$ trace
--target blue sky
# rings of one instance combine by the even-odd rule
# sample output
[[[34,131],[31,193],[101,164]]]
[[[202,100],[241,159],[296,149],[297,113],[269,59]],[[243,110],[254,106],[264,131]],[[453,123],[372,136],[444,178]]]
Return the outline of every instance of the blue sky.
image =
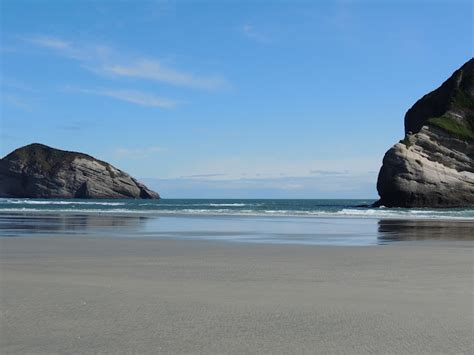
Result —
[[[406,111],[421,96],[440,85],[450,74],[473,55],[472,1],[225,1],[38,1],[6,0],[2,2],[1,40],[2,44],[0,152],[2,156],[22,145],[39,142],[58,148],[85,152],[108,162],[148,183],[165,197],[375,198],[377,173],[386,150],[403,136],[403,118]]]

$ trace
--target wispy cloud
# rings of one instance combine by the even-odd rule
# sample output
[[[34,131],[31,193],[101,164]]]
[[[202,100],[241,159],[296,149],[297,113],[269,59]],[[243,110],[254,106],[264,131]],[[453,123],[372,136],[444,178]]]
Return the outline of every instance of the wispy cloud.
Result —
[[[250,39],[260,42],[264,43],[268,43],[270,41],[269,40],[268,36],[264,35],[264,34],[257,31],[253,26],[249,24],[246,24],[242,26],[242,32],[244,35]]]
[[[38,47],[52,51],[58,55],[80,61],[94,61],[101,62],[105,61],[114,54],[115,51],[110,47],[103,45],[91,43],[86,43],[80,44],[65,40],[64,39],[52,36],[46,36],[40,35],[28,37],[21,38],[26,42],[32,44]]]
[[[26,42],[51,51],[58,55],[79,61],[84,68],[97,74],[119,77],[128,77],[165,83],[173,85],[201,89],[212,89],[210,90],[225,88],[230,86],[226,79],[218,75],[197,75],[186,71],[175,69],[168,65],[163,64],[161,60],[153,58],[127,56],[111,47],[97,44],[82,44],[69,41],[57,37],[47,36],[35,36],[22,39]]]
[[[225,79],[219,76],[198,76],[171,68],[164,65],[159,60],[146,59],[142,59],[127,65],[112,64],[110,65],[104,65],[99,69],[105,73],[120,76],[136,78],[155,81],[164,82],[172,85],[206,89],[215,89],[227,87],[228,85]]]
[[[97,121],[81,120],[76,120],[74,121],[65,121],[57,126],[57,129],[68,131],[72,131],[77,132],[81,131],[90,130],[90,128],[97,125]]]
[[[175,107],[178,103],[172,100],[145,93],[138,91],[116,90],[105,90],[96,92],[96,94],[110,97],[124,101],[129,102],[143,106],[147,106],[163,108],[171,108]]]
[[[72,48],[71,43],[58,38],[45,36],[35,36],[33,37],[25,38],[26,41],[30,42],[39,46],[40,46],[52,49],[64,51],[65,50],[71,50]]]
[[[147,93],[141,91],[131,90],[100,89],[96,90],[76,88],[71,88],[69,87],[65,89],[83,93],[108,97],[142,106],[162,108],[174,108],[180,103],[177,101]]]
[[[332,157],[325,160],[308,159],[304,157],[293,156],[289,157],[270,155],[254,155],[250,156],[224,156],[217,158],[197,158],[164,172],[161,168],[149,165],[141,171],[136,171],[137,176],[152,178],[161,177],[153,184],[166,197],[190,197],[203,198],[207,197],[236,198],[362,198],[376,196],[376,187],[377,172],[380,165],[380,156],[368,156]]]
[[[376,197],[374,178],[366,176],[340,176],[338,180],[326,175],[317,177],[295,177],[258,179],[254,178],[232,179],[193,178],[143,179],[149,186],[157,188],[164,196],[178,198],[211,198],[215,197],[222,198],[365,198]]]
[[[178,177],[180,178],[187,179],[185,178],[196,179],[200,179],[204,178],[206,179],[219,177],[223,177],[227,175],[228,174],[220,173],[212,173],[208,174],[198,174],[182,176]]]
[[[30,85],[17,81],[18,80],[3,77],[1,82],[2,90],[5,88],[12,90],[25,92],[32,93],[36,93],[41,92]]]
[[[128,158],[141,159],[148,158],[152,156],[163,152],[167,150],[161,147],[152,146],[154,147],[138,148],[128,148],[120,147],[115,150],[115,155],[119,158]]]
[[[19,137],[8,134],[1,132],[0,133],[0,138],[3,140],[18,140],[19,138]],[[1,158],[1,153],[0,156]]]
[[[349,173],[349,171],[348,170],[340,171],[322,170],[311,170],[310,172],[311,174],[320,175],[326,175],[324,176],[333,175],[345,175]]]
[[[12,106],[25,111],[31,111],[32,109],[31,105],[25,100],[17,95],[7,94],[2,93],[1,97],[1,101]]]
[[[332,159],[310,159],[294,157],[278,157],[269,155],[243,156],[233,155],[235,156],[215,157],[213,158],[201,157],[175,171],[170,171],[168,177],[175,178],[193,175],[216,174],[226,173],[215,178],[226,180],[239,179],[243,177],[250,179],[259,179],[299,177],[304,177],[312,179],[326,178],[329,180],[338,180],[358,176],[366,176],[370,171],[372,176],[374,171],[378,171],[380,160],[377,156],[357,157],[335,157]]]

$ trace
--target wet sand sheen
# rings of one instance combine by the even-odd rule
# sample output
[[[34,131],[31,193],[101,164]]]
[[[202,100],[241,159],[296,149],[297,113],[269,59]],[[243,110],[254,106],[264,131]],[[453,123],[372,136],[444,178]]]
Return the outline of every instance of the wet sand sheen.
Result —
[[[299,352],[315,353],[469,353],[473,351],[473,241],[409,242],[387,246],[346,247],[243,244],[136,238],[45,237],[27,238],[0,238],[1,350],[5,353],[291,353]]]
[[[211,215],[201,216],[178,215],[168,216],[132,214],[111,214],[91,213],[87,214],[67,213],[0,213],[0,237],[33,236],[50,236],[61,235],[76,236],[143,237],[168,238],[177,239],[223,241],[251,243],[278,244],[362,246],[385,244],[409,240],[474,240],[474,220],[454,220],[392,219],[336,217],[287,217],[267,216],[263,217],[249,216],[215,216]]]

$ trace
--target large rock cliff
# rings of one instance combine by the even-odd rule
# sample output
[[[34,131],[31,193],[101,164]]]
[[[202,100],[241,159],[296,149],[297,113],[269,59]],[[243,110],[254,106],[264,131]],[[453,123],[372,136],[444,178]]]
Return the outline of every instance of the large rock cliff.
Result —
[[[107,163],[82,153],[63,151],[39,144],[32,144],[16,150],[0,160],[0,197],[45,198],[138,198],[151,199],[160,198],[157,193],[149,189],[124,172]]]
[[[421,98],[407,112],[405,118],[405,138],[390,149],[385,155],[378,179],[377,188],[381,199],[375,204],[390,207],[455,207],[474,206],[474,59],[470,59],[437,89]]]

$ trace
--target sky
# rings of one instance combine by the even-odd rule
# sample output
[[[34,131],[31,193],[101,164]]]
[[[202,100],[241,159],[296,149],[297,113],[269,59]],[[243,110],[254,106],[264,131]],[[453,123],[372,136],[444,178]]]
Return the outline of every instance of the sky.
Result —
[[[406,111],[422,96],[437,87],[473,55],[473,6],[471,1],[382,1],[134,1],[2,0],[1,5],[1,90],[0,157],[23,145],[37,142],[61,149],[83,152],[110,163],[136,177],[168,198],[377,198],[376,179],[385,151],[403,137],[403,118]]]

